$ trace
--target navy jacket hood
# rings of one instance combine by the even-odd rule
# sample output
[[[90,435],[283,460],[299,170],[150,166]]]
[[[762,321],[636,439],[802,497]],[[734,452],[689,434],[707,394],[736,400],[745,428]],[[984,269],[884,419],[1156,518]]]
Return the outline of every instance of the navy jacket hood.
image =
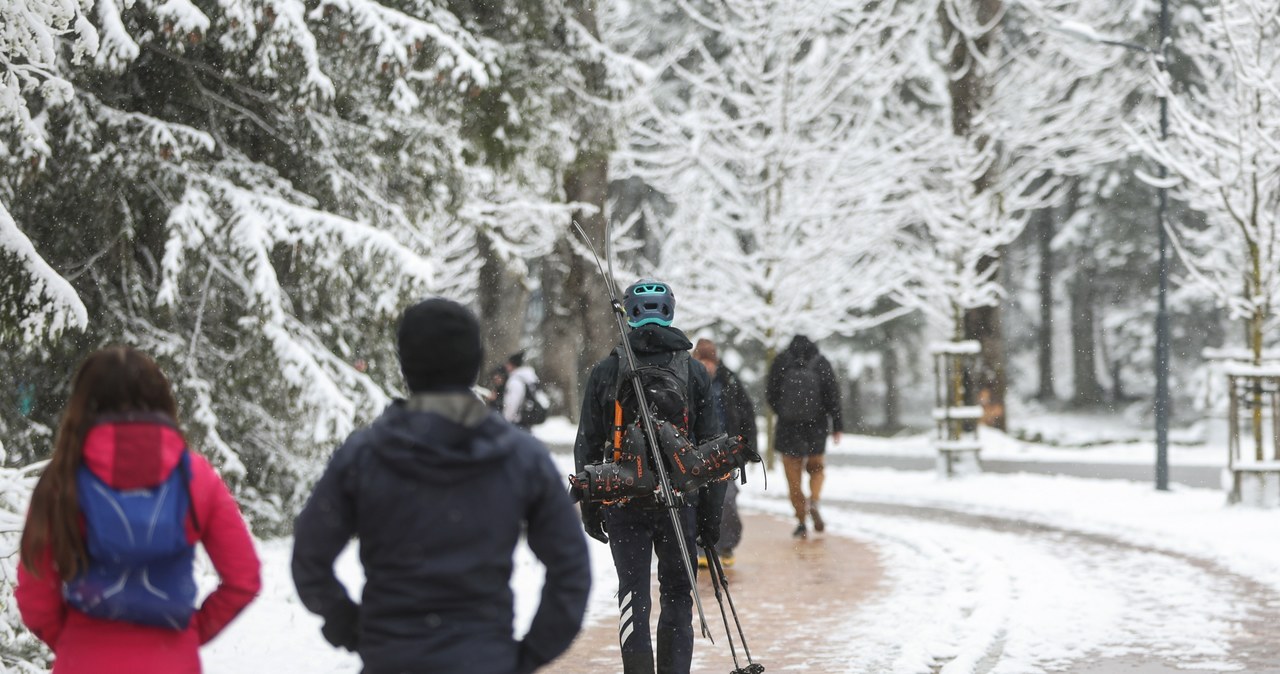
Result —
[[[395,401],[371,427],[376,439],[370,444],[376,456],[387,463],[399,473],[428,484],[442,485],[454,483],[471,475],[491,470],[511,455],[516,446],[505,435],[510,432],[499,421],[495,412],[489,412],[481,423],[473,428],[439,414],[412,410],[405,401]]]

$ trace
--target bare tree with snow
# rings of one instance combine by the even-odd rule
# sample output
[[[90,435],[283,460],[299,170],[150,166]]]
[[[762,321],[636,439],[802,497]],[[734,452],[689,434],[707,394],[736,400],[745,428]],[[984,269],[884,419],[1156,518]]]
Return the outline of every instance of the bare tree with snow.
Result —
[[[1183,27],[1177,43],[1195,80],[1177,88],[1166,71],[1152,73],[1161,95],[1168,97],[1169,129],[1167,142],[1159,142],[1157,130],[1150,123],[1139,126],[1143,148],[1169,169],[1175,194],[1204,215],[1203,223],[1186,222],[1170,228],[1171,238],[1193,281],[1212,293],[1233,319],[1245,321],[1245,344],[1256,364],[1262,361],[1263,349],[1277,324],[1277,309],[1280,302],[1280,126],[1280,6],[1266,0],[1222,0],[1198,9],[1188,7],[1178,14]]]

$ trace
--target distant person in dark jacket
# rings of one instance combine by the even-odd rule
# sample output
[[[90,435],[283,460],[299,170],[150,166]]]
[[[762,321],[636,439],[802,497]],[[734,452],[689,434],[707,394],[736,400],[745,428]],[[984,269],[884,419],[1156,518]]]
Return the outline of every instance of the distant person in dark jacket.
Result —
[[[706,368],[711,377],[713,406],[727,435],[743,437],[747,455],[759,459],[754,405],[737,375],[720,361],[716,344],[711,339],[699,339],[693,350],[693,357]],[[734,563],[734,551],[742,540],[743,526],[737,506],[738,484],[737,480],[730,480],[727,484],[721,521],[720,538],[716,548],[724,566],[731,567]],[[699,566],[705,566],[706,559],[700,558]]]
[[[412,396],[394,402],[373,424],[352,434],[336,453],[296,522],[292,570],[298,593],[307,608],[324,618],[323,634],[330,643],[360,653],[366,674],[457,672],[468,674],[532,673],[564,651],[580,629],[589,588],[587,547],[576,514],[545,446],[492,411],[468,389],[477,378],[482,354],[478,322],[471,312],[453,301],[431,298],[406,309],[398,327],[398,346],[402,370]],[[513,596],[510,584],[514,549],[523,534],[546,570],[540,605],[523,641],[513,639]],[[366,579],[360,605],[354,602],[334,574],[333,561],[353,536],[357,537]]]
[[[508,373],[505,365],[501,365],[490,371],[487,384],[482,387],[482,392],[484,400],[490,408],[501,413],[504,405],[504,393],[507,382]]]
[[[819,353],[816,345],[804,335],[796,335],[770,367],[766,388],[766,399],[778,417],[773,445],[782,456],[791,500],[798,524],[792,535],[798,538],[807,538],[806,518],[812,518],[814,530],[821,533],[825,527],[818,507],[824,475],[826,435],[830,433],[835,444],[839,444],[843,428],[839,387],[829,361]],[[810,496],[806,499],[802,486],[803,473],[810,475]]]

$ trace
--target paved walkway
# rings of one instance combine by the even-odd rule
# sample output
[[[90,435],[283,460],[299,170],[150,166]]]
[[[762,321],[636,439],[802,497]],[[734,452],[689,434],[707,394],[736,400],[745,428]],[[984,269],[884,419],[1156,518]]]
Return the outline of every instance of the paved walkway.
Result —
[[[837,672],[848,642],[831,637],[864,600],[881,590],[882,569],[872,548],[856,540],[810,533],[809,540],[798,541],[790,537],[792,522],[778,517],[744,512],[744,539],[736,554],[735,566],[727,571],[732,594],[754,660],[764,664],[769,672],[818,666],[814,671]],[[621,671],[615,614],[590,616],[594,620],[580,635],[569,651],[544,671],[556,674],[604,674]],[[699,572],[699,592],[715,643],[697,637],[692,674],[725,674],[734,669],[716,601],[706,572]],[[739,664],[747,664],[739,646]],[[655,580],[654,587],[655,624],[657,601]],[[613,578],[596,581],[614,583]],[[695,611],[695,631],[699,628]]]

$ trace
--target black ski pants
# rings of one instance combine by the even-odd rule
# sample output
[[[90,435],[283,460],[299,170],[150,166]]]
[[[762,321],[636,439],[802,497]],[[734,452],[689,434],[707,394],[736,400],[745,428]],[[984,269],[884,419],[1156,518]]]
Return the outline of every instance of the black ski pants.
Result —
[[[619,634],[624,674],[654,674],[656,665],[656,674],[688,674],[691,664],[694,635],[692,624],[692,589],[670,516],[665,508],[643,508],[633,505],[606,507],[605,512],[609,543],[618,577],[620,621]],[[656,631],[657,651],[655,659],[650,639],[651,592],[650,587],[651,558],[655,552],[657,556],[660,608]],[[690,567],[696,569],[695,524],[695,506],[683,506],[676,510],[683,530]]]
[[[739,489],[737,479],[731,479],[727,481],[723,505],[719,540],[715,547],[718,552],[723,555],[731,555],[741,542],[743,531],[743,525],[737,504]]]

